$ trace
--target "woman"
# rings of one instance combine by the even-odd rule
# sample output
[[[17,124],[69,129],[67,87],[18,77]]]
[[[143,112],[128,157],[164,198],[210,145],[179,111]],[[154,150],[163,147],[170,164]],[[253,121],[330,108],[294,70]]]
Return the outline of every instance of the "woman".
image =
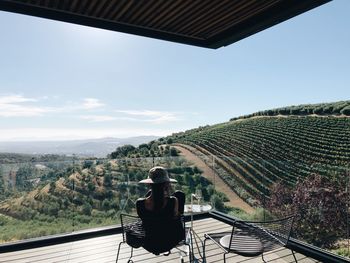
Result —
[[[140,181],[140,183],[149,184],[151,189],[145,198],[138,199],[136,203],[137,212],[143,223],[146,235],[143,247],[151,253],[157,254],[169,251],[184,239],[184,228],[180,217],[183,212],[185,197],[182,192],[176,192],[173,197],[169,195],[170,187],[170,183],[174,183],[178,181],[169,178],[167,171],[163,167],[157,166],[149,170],[149,175],[147,179]]]

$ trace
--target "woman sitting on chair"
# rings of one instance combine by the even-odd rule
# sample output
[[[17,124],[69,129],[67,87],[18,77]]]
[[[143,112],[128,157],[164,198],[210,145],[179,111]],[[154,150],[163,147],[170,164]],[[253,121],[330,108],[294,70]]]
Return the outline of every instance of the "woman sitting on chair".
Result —
[[[178,181],[169,178],[167,171],[163,167],[157,166],[150,169],[148,178],[139,182],[139,183],[150,184],[151,189],[147,194],[145,198],[141,198],[137,200],[136,205],[138,216],[141,218],[146,234],[143,247],[148,251],[157,255],[169,251],[177,245],[180,241],[184,240],[185,235],[184,226],[181,219],[184,209],[185,195],[181,192],[175,192],[173,196],[170,196],[169,192],[170,188],[170,183]]]

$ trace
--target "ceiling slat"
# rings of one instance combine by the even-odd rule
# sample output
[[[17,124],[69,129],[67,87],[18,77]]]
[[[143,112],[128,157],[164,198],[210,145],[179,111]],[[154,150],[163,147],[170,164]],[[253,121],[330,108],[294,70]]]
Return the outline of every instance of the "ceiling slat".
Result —
[[[216,48],[239,40],[319,6],[332,0],[235,0],[0,0],[0,10],[8,11],[31,15],[84,25],[93,26],[106,29],[129,33],[204,47]]]
[[[129,0],[127,1],[126,2],[126,3],[120,10],[117,14],[116,16],[111,18],[113,20],[118,20],[123,21],[123,17],[127,12],[131,13],[132,5],[136,4],[134,0]],[[126,22],[128,22],[127,20]]]
[[[164,18],[166,21],[166,17],[164,17],[167,12],[167,11],[171,10],[171,6],[175,6],[170,4],[174,3],[171,1],[166,1],[165,5],[164,3],[160,8],[159,7],[156,13],[153,17],[148,20],[147,25],[149,27],[159,28],[159,26],[156,26],[157,21],[161,20],[163,23],[164,19],[163,21]],[[176,2],[175,0],[174,2]]]
[[[249,0],[244,3],[238,3],[238,4],[233,2],[226,10],[219,10],[219,13],[216,14],[212,17],[218,16],[218,18],[214,20],[212,19],[206,22],[204,21],[200,21],[198,22],[189,29],[192,31],[188,31],[185,33],[190,34],[194,31],[198,34],[202,34],[206,36],[208,35],[207,33],[203,33],[205,29],[211,28],[210,29],[216,28],[216,25],[220,24],[219,25],[218,27],[220,27],[221,21],[228,17],[229,19],[227,20],[233,20],[246,10],[250,10],[257,6],[261,5],[261,1],[260,3],[254,0]],[[220,12],[220,16],[218,15]]]
[[[223,6],[228,7],[226,6],[231,4],[229,3],[234,3],[234,1],[220,1],[220,3],[214,3],[213,1],[212,5],[208,5],[207,8],[203,9],[199,15],[195,16],[192,20],[187,23],[183,23],[179,25],[181,26],[176,28],[177,32],[178,31],[186,34],[186,29],[191,28],[195,24],[200,21],[203,23],[203,20],[208,22],[208,21],[216,18],[213,15],[213,14],[221,12]],[[230,10],[227,7],[226,10]],[[218,9],[218,12],[214,12],[217,11]]]
[[[176,11],[171,13],[164,23],[163,22],[162,28],[168,30],[166,31],[171,31],[171,30],[174,26],[174,22],[175,24],[179,23],[179,22],[186,12],[187,12],[193,8],[195,8],[196,5],[199,5],[205,1],[198,0],[200,1],[193,0],[195,1],[191,1],[190,4],[186,5],[183,4],[176,9]]]
[[[208,38],[216,34],[221,32],[234,25],[236,25],[243,21],[244,21],[258,14],[262,11],[267,10],[265,9],[273,3],[270,2],[279,2],[278,0],[277,1],[273,1],[267,2],[266,1],[264,5],[257,6],[254,10],[254,12],[248,12],[240,17],[232,20],[232,18],[230,17],[223,17],[227,20],[222,22],[225,22],[222,24],[206,28],[207,31],[205,33],[208,37]]]
[[[132,17],[130,17],[129,22],[131,24],[139,25],[141,24],[140,19],[141,15],[145,13],[147,9],[148,11],[151,5],[153,5],[153,1],[149,0],[140,0],[140,5],[135,11]]]

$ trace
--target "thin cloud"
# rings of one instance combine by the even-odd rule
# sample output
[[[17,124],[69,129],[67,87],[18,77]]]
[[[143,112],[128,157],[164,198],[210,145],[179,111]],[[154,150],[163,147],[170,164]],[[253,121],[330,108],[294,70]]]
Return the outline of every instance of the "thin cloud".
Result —
[[[7,104],[21,103],[26,102],[33,102],[37,101],[37,99],[25,97],[21,95],[8,95],[6,96],[0,96],[0,105]]]
[[[123,114],[128,115],[134,116],[133,120],[138,121],[156,123],[160,123],[176,121],[180,120],[180,119],[177,113],[164,111],[160,111],[142,110],[116,110],[115,112]]]
[[[117,118],[112,116],[106,115],[87,115],[83,116],[80,116],[80,118],[88,121],[95,122],[106,122],[116,120]]]
[[[29,105],[26,103],[31,102],[37,102],[38,100],[34,98],[25,97],[21,95],[10,95],[6,96],[0,96],[0,117],[28,117],[41,116],[48,112],[51,112],[56,110],[54,108],[46,107],[41,107]]]
[[[16,95],[8,95],[0,96],[0,117],[32,117],[43,116],[49,113],[63,113],[74,112],[84,110],[92,110],[100,108],[106,105],[96,98],[87,98],[83,99],[83,102],[77,103],[72,102],[63,106],[57,107],[50,107],[37,105],[40,101],[45,100],[47,101],[50,97],[44,96],[38,98],[26,97],[22,95],[14,94]],[[105,117],[105,118],[99,117],[101,118],[95,117],[95,121],[112,120]],[[92,117],[89,119],[93,119]]]
[[[82,105],[82,108],[85,109],[89,110],[92,109],[100,108],[104,106],[105,106],[105,104],[101,102],[99,102],[101,101],[95,98],[86,98],[82,101],[84,101]]]

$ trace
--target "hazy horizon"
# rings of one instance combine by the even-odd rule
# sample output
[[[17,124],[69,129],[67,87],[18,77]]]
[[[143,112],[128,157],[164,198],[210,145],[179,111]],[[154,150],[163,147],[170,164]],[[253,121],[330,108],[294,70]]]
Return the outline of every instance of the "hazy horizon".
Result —
[[[11,139],[5,140],[1,140],[0,138],[0,143],[13,143],[20,142],[18,143],[25,142],[29,142],[27,143],[36,142],[44,142],[42,143],[49,142],[69,142],[88,141],[98,140],[115,139],[126,139],[144,137],[155,137],[159,138],[161,136],[151,135],[139,135],[139,136],[119,137],[95,137],[87,138],[81,139],[83,138],[77,139],[55,139],[41,140],[37,140],[34,138],[28,138],[30,139],[22,138],[23,139],[19,138],[18,139],[14,138],[12,141]]]

